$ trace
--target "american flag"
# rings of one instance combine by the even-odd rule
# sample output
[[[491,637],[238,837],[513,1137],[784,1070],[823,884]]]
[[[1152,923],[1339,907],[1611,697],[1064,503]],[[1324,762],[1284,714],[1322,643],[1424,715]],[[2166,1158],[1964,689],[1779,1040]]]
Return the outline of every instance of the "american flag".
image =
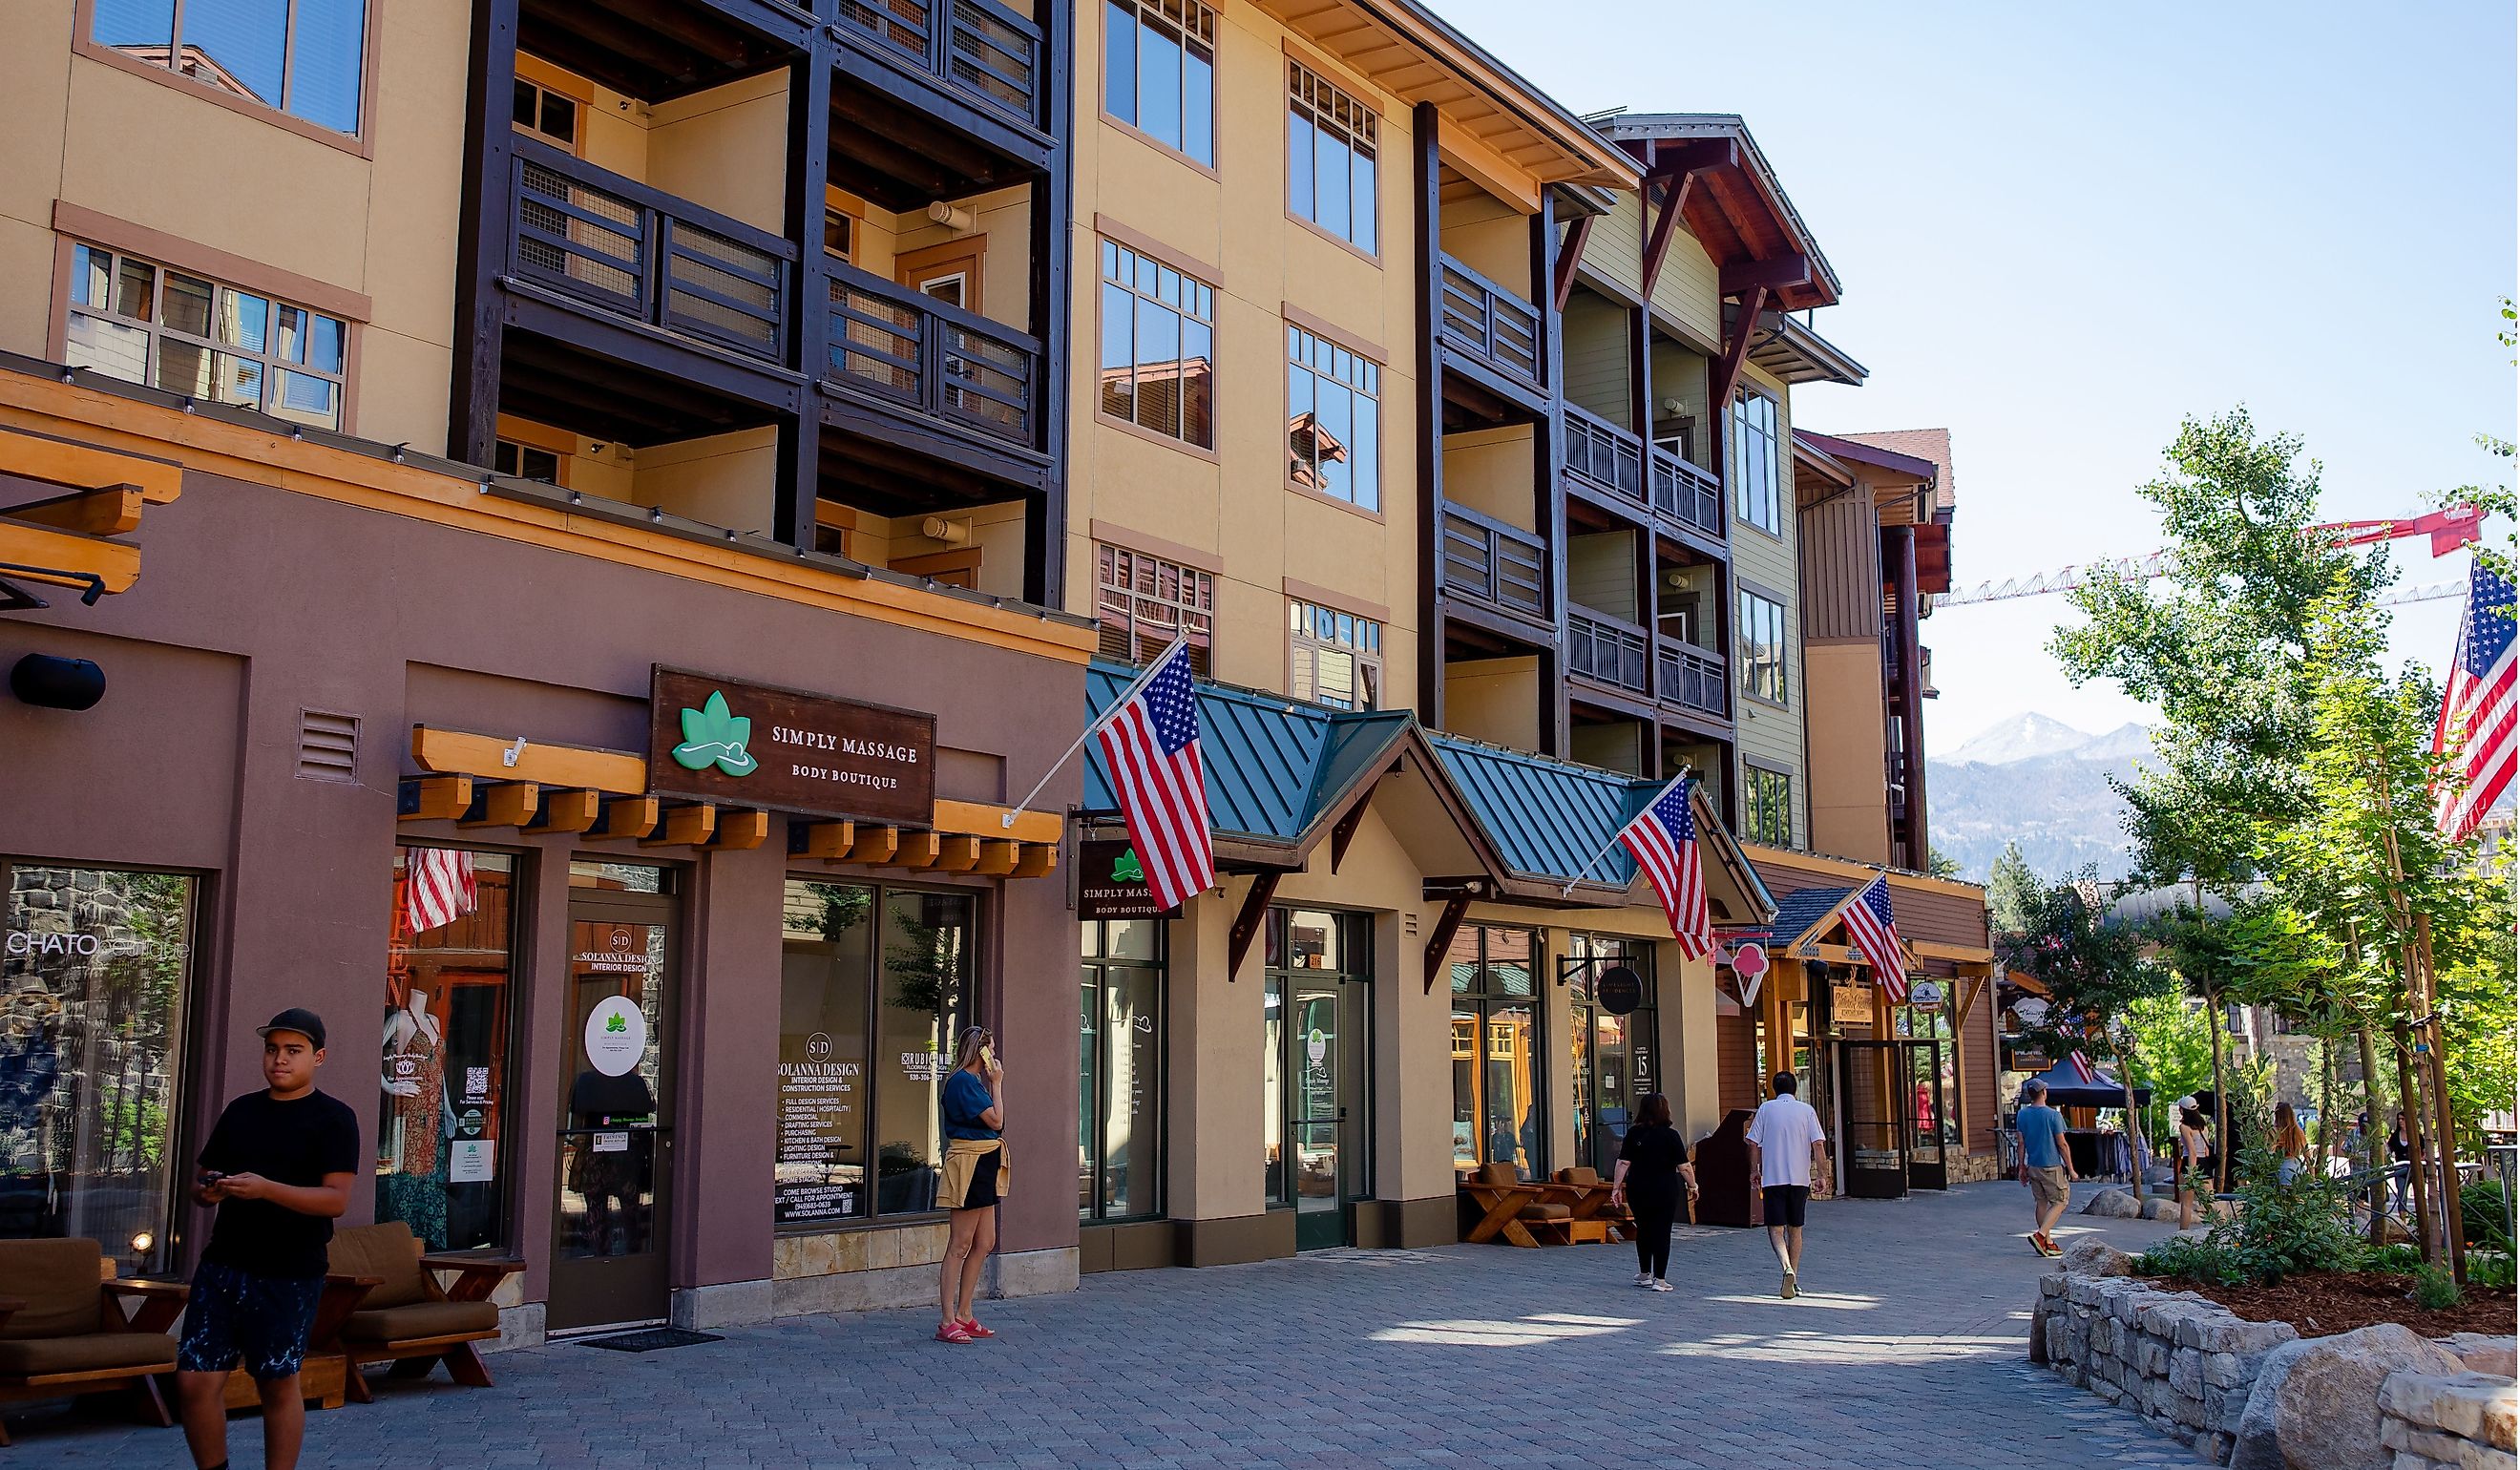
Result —
[[[2078,1047],[2069,1051],[2068,1064],[2078,1082],[2088,1086],[2096,1081],[2096,1070],[2086,1053]]]
[[[1673,781],[1619,833],[1619,839],[1635,857],[1657,894],[1685,958],[1702,958],[1715,947],[1691,804],[1694,780],[1685,778]]]
[[[1167,909],[1216,882],[1203,779],[1196,698],[1191,676],[1188,642],[1182,640],[1160,656],[1129,696],[1102,717],[1096,732],[1146,875],[1150,898]]]
[[[1886,875],[1876,875],[1841,913],[1842,921],[1857,950],[1873,969],[1876,983],[1893,1004],[1906,1003],[1908,996],[1905,949],[1896,928]]]
[[[2464,840],[2510,785],[2519,754],[2520,716],[2516,716],[2514,693],[2514,583],[2479,562],[2472,566],[2470,588],[2453,668],[2445,695],[2433,749],[2447,757],[2446,780],[2437,791],[2436,824],[2452,843]]]
[[[428,847],[406,848],[405,915],[408,930],[415,935],[440,927],[474,911],[477,905],[477,889],[473,857],[470,851]]]

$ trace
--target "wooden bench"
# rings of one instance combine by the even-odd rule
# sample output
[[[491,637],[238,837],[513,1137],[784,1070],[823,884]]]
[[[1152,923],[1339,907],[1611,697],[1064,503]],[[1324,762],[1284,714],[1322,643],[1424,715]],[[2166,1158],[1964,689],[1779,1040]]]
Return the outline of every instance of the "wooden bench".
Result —
[[[1483,1243],[1499,1239],[1517,1246],[1535,1248],[1544,1243],[1567,1243],[1571,1237],[1572,1207],[1546,1197],[1550,1185],[1521,1180],[1511,1165],[1491,1163],[1460,1177],[1459,1186],[1484,1214],[1464,1238],[1468,1243]]]
[[[356,1272],[369,1286],[356,1306],[310,1339],[347,1361],[347,1396],[365,1403],[373,1396],[360,1369],[377,1362],[390,1362],[392,1377],[424,1377],[440,1361],[458,1385],[491,1387],[492,1378],[474,1344],[500,1335],[498,1309],[487,1299],[502,1279],[525,1268],[521,1261],[465,1254],[424,1255],[423,1244],[402,1222],[391,1222],[338,1230],[331,1245],[335,1267]],[[457,1273],[451,1288],[439,1285],[438,1271]]]

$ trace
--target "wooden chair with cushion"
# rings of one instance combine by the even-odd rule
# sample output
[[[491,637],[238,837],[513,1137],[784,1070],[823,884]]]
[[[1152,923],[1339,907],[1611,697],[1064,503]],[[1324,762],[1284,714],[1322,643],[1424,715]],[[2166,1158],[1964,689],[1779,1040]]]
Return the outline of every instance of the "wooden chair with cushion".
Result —
[[[345,1316],[325,1351],[341,1353],[351,1364],[346,1386],[349,1397],[365,1403],[373,1399],[359,1368],[374,1362],[390,1362],[392,1377],[422,1378],[442,1360],[456,1384],[489,1388],[492,1378],[474,1343],[499,1336],[499,1310],[487,1299],[503,1278],[524,1269],[521,1261],[462,1254],[430,1256],[401,1221],[338,1229],[331,1244],[332,1272],[376,1279],[357,1309]],[[452,1287],[440,1286],[436,1271],[460,1272]]]
[[[1568,1205],[1541,1198],[1547,1186],[1524,1181],[1510,1164],[1491,1163],[1482,1165],[1465,1177],[1462,1186],[1485,1214],[1466,1238],[1475,1244],[1501,1237],[1517,1246],[1538,1247],[1544,1236],[1553,1243],[1567,1243],[1571,1232],[1567,1225],[1574,1213]]]
[[[1613,1204],[1609,1198],[1610,1184],[1592,1166],[1575,1166],[1557,1170],[1553,1180],[1564,1189],[1563,1200],[1570,1206],[1577,1221],[1598,1221],[1603,1225],[1608,1239],[1627,1240],[1633,1238],[1633,1212],[1624,1204]]]
[[[188,1290],[182,1283],[113,1278],[96,1239],[0,1240],[0,1402],[58,1399],[127,1389],[138,1397],[144,1416],[161,1428],[173,1423],[154,1376],[174,1372],[178,1342],[167,1330],[180,1313]],[[127,1314],[122,1304],[126,1296],[142,1299],[138,1311]],[[0,1426],[0,1447],[11,1443]]]

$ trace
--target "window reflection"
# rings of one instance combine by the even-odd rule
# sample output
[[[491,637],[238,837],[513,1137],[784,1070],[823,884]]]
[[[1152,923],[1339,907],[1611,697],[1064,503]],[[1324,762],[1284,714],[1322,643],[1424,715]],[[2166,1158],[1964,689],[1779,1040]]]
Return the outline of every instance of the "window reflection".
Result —
[[[498,1140],[504,1134],[513,964],[512,901],[516,862],[508,855],[408,845],[397,850],[385,983],[376,1165],[377,1219],[403,1221],[431,1250],[466,1249],[499,1242],[504,1215]]]

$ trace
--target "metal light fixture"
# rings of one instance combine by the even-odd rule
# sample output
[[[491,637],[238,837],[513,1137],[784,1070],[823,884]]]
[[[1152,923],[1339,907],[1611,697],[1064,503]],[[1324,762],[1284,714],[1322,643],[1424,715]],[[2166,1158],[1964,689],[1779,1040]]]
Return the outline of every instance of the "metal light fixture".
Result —
[[[9,678],[11,691],[22,702],[39,707],[82,711],[92,708],[103,698],[107,683],[101,667],[93,661],[29,652],[12,667]]]

